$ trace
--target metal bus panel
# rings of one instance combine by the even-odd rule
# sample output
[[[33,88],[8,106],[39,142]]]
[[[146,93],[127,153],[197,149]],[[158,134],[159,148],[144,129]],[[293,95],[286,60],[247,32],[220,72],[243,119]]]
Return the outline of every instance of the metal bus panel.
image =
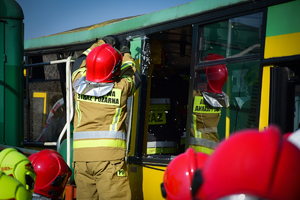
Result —
[[[159,199],[163,200],[164,199],[161,192],[161,183],[163,183],[163,177],[166,167],[162,167],[147,165],[149,166],[143,166],[143,188],[144,200],[154,200],[152,199],[161,200]]]
[[[275,5],[268,8],[268,14],[266,32],[266,36],[265,53],[264,58],[270,58],[288,56],[299,55],[300,51],[300,26],[296,25],[299,23],[300,14],[299,10],[300,6],[300,1],[295,1],[277,5]]]
[[[23,21],[24,17],[23,12],[19,5],[14,0],[5,0],[0,2],[0,25],[1,51],[0,49],[1,57],[1,84],[0,88],[1,104],[2,106],[0,110],[1,130],[0,130],[3,140],[3,144],[19,147],[23,146],[24,131],[23,96],[24,89],[23,84],[24,77],[23,74],[24,36]]]

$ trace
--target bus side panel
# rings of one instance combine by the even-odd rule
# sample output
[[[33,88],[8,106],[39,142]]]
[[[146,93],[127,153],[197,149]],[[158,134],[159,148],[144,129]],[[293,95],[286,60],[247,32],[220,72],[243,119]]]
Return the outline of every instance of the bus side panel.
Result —
[[[131,134],[129,147],[126,148],[129,148],[128,156],[134,156],[135,150],[136,152],[135,146],[136,148],[136,135],[137,131],[136,129],[137,125],[138,107],[139,101],[138,96],[139,98],[139,90],[138,88],[134,95],[133,110],[132,120],[131,129]],[[140,74],[140,70],[141,54],[141,38],[139,37],[140,38],[136,38],[132,41],[131,42],[130,46],[131,54],[135,61],[136,68],[139,74]]]
[[[153,168],[145,167],[143,167],[143,186],[144,200],[163,200],[164,198],[162,197],[161,188],[161,183],[163,182],[163,178],[164,170],[167,168],[165,167],[161,167],[153,166]]]
[[[264,54],[264,59],[277,58],[299,55],[300,53],[300,26],[298,26],[300,17],[299,6],[300,8],[300,1],[291,1],[291,2],[275,5],[268,8],[266,31],[265,45]],[[281,80],[275,80],[276,77],[273,77],[271,73],[273,66],[264,66],[262,78],[261,103],[260,118],[259,125],[260,131],[267,127],[269,123],[274,123],[274,121],[270,122],[272,116],[271,112],[273,113],[276,111],[272,111],[270,105],[270,94],[272,86],[271,83],[271,79],[275,79],[272,81],[283,81]],[[280,89],[277,87],[275,93]],[[280,127],[284,129],[286,127]]]
[[[142,166],[140,165],[132,164],[128,164],[128,170],[130,183],[132,199],[143,199],[143,190],[142,186],[143,176]],[[131,134],[129,138],[130,142],[128,147],[127,148],[128,152],[127,157],[131,156],[135,156],[136,149],[137,125],[138,110],[139,98],[138,100],[139,94],[139,90],[138,88],[133,97],[134,97],[133,107],[132,112],[133,112],[132,117],[132,121],[130,134]],[[131,54],[135,61],[136,68],[138,72],[139,73],[140,73],[141,51],[141,39],[140,37],[138,38],[134,38],[130,45],[131,49]]]
[[[300,1],[294,1],[286,3],[277,5],[269,7],[268,10],[267,23],[266,34],[265,51],[264,58],[270,58],[296,55],[300,53],[300,28],[299,24],[300,14],[299,10],[300,6]]]
[[[131,192],[131,199],[143,199],[143,190],[142,186],[143,176],[143,170],[141,165],[129,164],[129,170],[128,168],[130,184]]]

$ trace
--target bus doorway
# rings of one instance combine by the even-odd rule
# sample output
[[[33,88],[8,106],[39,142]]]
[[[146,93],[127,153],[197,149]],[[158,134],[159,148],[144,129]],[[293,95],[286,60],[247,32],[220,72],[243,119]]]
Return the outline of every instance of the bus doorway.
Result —
[[[299,62],[295,63],[287,64],[282,64],[272,67],[271,70],[270,107],[270,124],[277,124],[281,128],[283,133],[293,132],[299,129],[300,123],[300,63]]]

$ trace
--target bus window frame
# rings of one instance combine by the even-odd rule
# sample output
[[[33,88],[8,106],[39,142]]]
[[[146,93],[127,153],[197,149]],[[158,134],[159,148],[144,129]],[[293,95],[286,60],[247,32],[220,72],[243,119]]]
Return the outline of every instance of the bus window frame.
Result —
[[[191,51],[190,78],[189,89],[187,118],[187,122],[185,144],[185,151],[189,146],[189,139],[191,119],[192,107],[193,97],[192,99],[192,94],[194,82],[194,73],[196,68],[211,65],[225,63],[223,64],[227,64],[239,62],[243,62],[256,59],[260,61],[259,80],[259,95],[261,90],[262,64],[265,40],[267,9],[262,7],[257,8],[249,8],[242,12],[233,12],[229,13],[228,11],[223,13],[227,13],[227,15],[222,15],[222,16],[210,13],[209,18],[203,18],[195,20],[194,18],[190,20],[191,24],[189,25],[193,26],[192,47]],[[237,57],[227,58],[223,60],[218,61],[202,62],[197,62],[201,56],[199,53],[201,41],[199,37],[200,33],[202,27],[208,24],[246,15],[255,13],[262,12],[263,16],[261,34],[261,42],[260,53],[249,55]],[[128,159],[129,163],[144,163],[153,162],[157,164],[161,162],[163,166],[175,157],[170,155],[163,158],[149,158],[145,157],[147,150],[147,138],[145,135],[145,117],[148,113],[145,113],[145,106],[142,102],[146,100],[147,89],[147,82],[146,78],[148,74],[149,64],[144,58],[145,51],[142,51],[141,56],[141,74],[142,82],[140,88],[141,88],[139,96],[139,106],[137,127],[136,140],[136,145],[135,152],[134,156],[130,156]],[[185,25],[186,26],[190,24],[184,23],[174,22],[164,28],[160,26],[153,28],[144,31],[146,37],[153,33],[165,30],[174,28]],[[256,115],[259,116],[259,108]]]

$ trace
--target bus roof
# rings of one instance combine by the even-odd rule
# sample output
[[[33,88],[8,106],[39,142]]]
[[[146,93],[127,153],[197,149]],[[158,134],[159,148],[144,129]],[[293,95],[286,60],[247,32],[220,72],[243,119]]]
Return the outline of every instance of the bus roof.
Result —
[[[24,47],[25,51],[30,49],[47,48],[54,46],[69,45],[80,43],[89,42],[97,38],[113,34],[121,34],[125,32],[132,31],[140,28],[144,28],[152,26],[156,24],[165,23],[169,21],[187,17],[204,12],[242,2],[249,1],[247,0],[197,0],[188,3],[166,9],[152,13],[132,17],[128,17],[119,19],[111,20],[97,24],[89,26],[78,28],[68,31],[46,36],[36,38],[24,41]]]

